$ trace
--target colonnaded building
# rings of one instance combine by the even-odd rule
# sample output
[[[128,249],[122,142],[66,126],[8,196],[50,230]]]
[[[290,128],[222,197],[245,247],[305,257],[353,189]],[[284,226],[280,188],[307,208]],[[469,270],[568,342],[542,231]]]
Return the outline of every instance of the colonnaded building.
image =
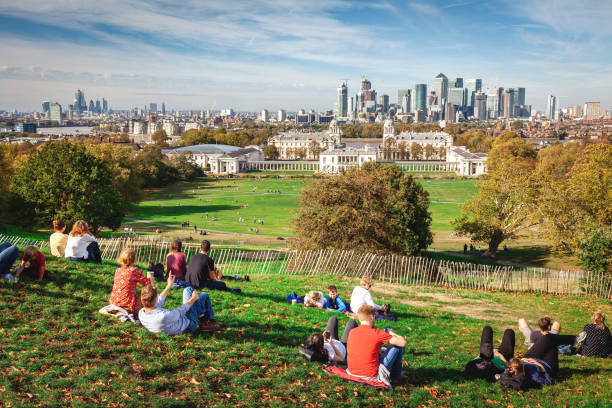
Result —
[[[202,145],[165,149],[164,153],[170,155],[184,153],[190,154],[199,165],[215,174],[234,174],[248,171],[275,170],[314,171],[331,174],[370,162],[394,163],[407,171],[440,172],[455,172],[460,175],[474,176],[486,173],[486,153],[471,153],[464,146],[453,146],[452,136],[445,132],[402,132],[396,135],[393,121],[389,119],[385,121],[382,143],[343,142],[340,126],[335,120],[331,122],[328,131],[312,132],[289,131],[270,137],[268,144],[275,146],[279,154],[278,160],[265,160],[262,148],[258,146],[249,146],[245,148],[223,145]]]

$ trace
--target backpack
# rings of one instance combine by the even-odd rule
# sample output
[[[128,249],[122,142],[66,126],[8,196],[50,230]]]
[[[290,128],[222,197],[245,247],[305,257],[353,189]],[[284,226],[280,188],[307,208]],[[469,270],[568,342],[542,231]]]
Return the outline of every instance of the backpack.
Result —
[[[157,263],[149,266],[148,271],[152,271],[154,275],[155,280],[158,281],[164,281],[165,279],[164,280],[165,273],[163,264],[159,263]]]
[[[304,346],[300,346],[299,349],[299,355],[311,362],[316,362],[327,363],[327,358],[318,350],[313,348],[309,348]]]
[[[474,359],[467,363],[463,373],[465,376],[469,376],[484,379],[489,381],[493,381],[495,376],[499,371],[494,365],[491,360],[479,359]]]

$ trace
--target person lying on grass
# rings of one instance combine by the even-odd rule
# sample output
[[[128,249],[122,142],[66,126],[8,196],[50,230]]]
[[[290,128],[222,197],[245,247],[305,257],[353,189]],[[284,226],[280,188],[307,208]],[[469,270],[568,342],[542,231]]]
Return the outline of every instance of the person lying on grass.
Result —
[[[16,268],[15,275],[16,281],[20,278],[21,274],[25,272],[26,275],[34,276],[38,280],[42,280],[45,270],[46,260],[44,254],[38,250],[36,246],[29,246],[25,248],[24,253],[20,266]]]
[[[359,324],[354,320],[349,320],[345,327],[343,335],[341,340],[338,339],[338,318],[335,316],[331,316],[328,320],[325,332],[321,333],[314,333],[309,337],[305,343],[305,347],[317,352],[325,362],[346,362],[346,349],[349,333]]]
[[[361,325],[351,330],[348,336],[347,349],[348,367],[346,372],[350,375],[373,381],[380,381],[391,387],[391,376],[401,380],[405,378],[402,374],[402,362],[403,350],[407,343],[403,337],[396,334],[391,330],[387,332],[375,328],[376,316],[376,307],[364,305],[358,309],[357,314]],[[389,347],[382,353],[380,353],[382,345],[389,343]]]
[[[501,344],[498,349],[493,349],[493,329],[489,326],[485,326],[482,330],[479,356],[467,363],[464,371],[464,375],[485,379],[489,381],[494,381],[496,374],[500,374],[504,372],[507,366],[509,360],[513,358],[515,345],[515,332],[511,329],[506,329],[503,335]]]
[[[136,259],[135,251],[131,248],[124,248],[121,252],[117,260],[120,267],[116,269],[114,277],[114,282],[109,302],[111,304],[125,309],[130,313],[136,313],[142,307],[136,293],[136,288],[137,284],[141,284],[145,286],[153,282],[150,279],[146,278],[138,268],[134,266]]]
[[[220,326],[214,321],[214,313],[209,296],[203,292],[199,294],[191,287],[188,287],[183,290],[183,304],[178,308],[171,310],[162,308],[168,294],[172,288],[174,281],[174,277],[171,273],[168,278],[166,287],[158,296],[157,287],[153,284],[149,284],[143,288],[141,295],[141,300],[143,307],[138,314],[139,319],[142,325],[149,331],[155,333],[164,333],[170,335],[176,335],[186,333],[192,333],[196,331],[199,323],[200,330],[205,331],[212,331],[219,330]]]
[[[346,305],[338,295],[338,291],[335,285],[330,285],[328,288],[328,298],[326,298],[324,306],[325,310],[329,311],[333,311],[343,313],[346,309]]]

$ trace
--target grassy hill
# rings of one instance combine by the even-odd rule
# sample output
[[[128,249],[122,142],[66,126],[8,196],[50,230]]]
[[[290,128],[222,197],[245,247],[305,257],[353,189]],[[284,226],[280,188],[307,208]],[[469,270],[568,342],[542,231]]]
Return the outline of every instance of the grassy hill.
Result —
[[[477,355],[481,328],[487,323],[494,327],[497,341],[505,327],[515,327],[516,318],[523,316],[534,322],[540,315],[549,314],[563,323],[564,333],[578,333],[594,309],[602,309],[610,315],[611,303],[603,300],[526,294],[507,294],[419,287],[402,287],[379,283],[372,289],[377,301],[391,303],[400,321],[389,324],[408,339],[403,369],[410,379],[390,392],[375,391],[326,376],[318,363],[308,363],[297,355],[297,347],[315,330],[322,331],[330,313],[286,304],[282,298],[291,291],[303,292],[336,283],[343,298],[348,298],[355,280],[324,276],[256,275],[251,283],[241,283],[243,294],[210,292],[217,319],[225,330],[214,334],[204,333],[176,336],[154,335],[135,324],[119,322],[96,312],[108,302],[116,265],[109,263],[103,266],[78,264],[48,256],[48,273],[41,283],[24,278],[18,285],[0,280],[0,332],[3,344],[0,356],[0,406],[165,406],[318,406],[341,407],[372,406],[609,406],[612,402],[612,364],[609,360],[562,357],[559,382],[543,389],[519,394],[489,383],[465,379],[460,374],[465,362]],[[177,308],[182,292],[173,289],[166,304]],[[517,333],[517,355],[525,351],[521,335]],[[347,320],[343,315],[340,319],[342,327]]]

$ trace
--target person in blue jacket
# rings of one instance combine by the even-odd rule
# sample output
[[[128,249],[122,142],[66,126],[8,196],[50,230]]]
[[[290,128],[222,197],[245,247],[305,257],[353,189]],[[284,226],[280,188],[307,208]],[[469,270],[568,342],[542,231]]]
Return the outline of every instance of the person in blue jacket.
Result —
[[[346,305],[338,295],[337,287],[331,284],[328,288],[328,296],[324,305],[324,309],[328,311],[342,312],[346,311]]]

